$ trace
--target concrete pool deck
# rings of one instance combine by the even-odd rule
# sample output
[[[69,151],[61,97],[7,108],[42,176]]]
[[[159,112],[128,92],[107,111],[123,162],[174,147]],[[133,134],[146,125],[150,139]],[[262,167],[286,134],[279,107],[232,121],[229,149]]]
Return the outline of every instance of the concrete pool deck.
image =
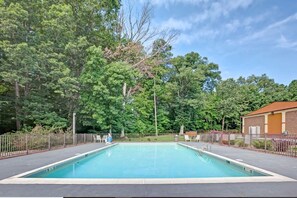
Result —
[[[71,196],[75,197],[82,196],[117,196],[126,197],[135,196],[139,197],[154,196],[174,196],[181,197],[192,196],[190,197],[201,196],[207,197],[214,196],[236,197],[253,196],[290,196],[295,197],[297,194],[297,182],[270,182],[260,183],[256,182],[250,183],[232,183],[218,184],[214,183],[210,184],[146,184],[136,185],[120,184],[114,185],[110,184],[102,185],[71,185],[61,184],[57,185],[39,184],[0,184],[0,197],[9,196]],[[0,160],[0,178],[1,180],[12,176],[74,156],[79,153],[83,153],[89,151],[105,146],[105,144],[97,143],[95,144],[89,144],[41,153],[24,156],[2,160]],[[268,154],[252,151],[216,145],[211,145],[211,152],[261,168],[282,175],[295,179],[297,179],[297,159],[278,155]],[[206,143],[199,143],[189,142],[186,144],[199,148],[205,147]]]

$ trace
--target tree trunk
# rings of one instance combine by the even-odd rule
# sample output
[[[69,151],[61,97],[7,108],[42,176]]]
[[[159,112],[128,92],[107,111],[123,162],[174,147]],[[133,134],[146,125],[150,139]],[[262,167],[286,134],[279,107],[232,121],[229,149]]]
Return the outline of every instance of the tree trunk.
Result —
[[[111,135],[112,133],[112,125],[110,125],[109,132]]]
[[[121,132],[121,136],[119,137],[125,137],[124,127],[122,127]]]
[[[154,109],[155,123],[155,136],[158,136],[158,132],[157,119],[157,111],[156,96],[156,92],[155,88],[156,84],[155,79],[154,77]]]
[[[19,85],[17,81],[15,81],[15,97],[16,95],[15,101],[16,117],[16,128],[18,132],[21,128],[21,123],[19,119],[20,111],[19,100],[20,96],[19,89]]]
[[[125,116],[125,100],[126,94],[127,86],[126,82],[124,82],[123,87],[123,116]],[[123,121],[122,125],[123,124],[121,131],[121,136],[119,137],[125,137],[124,128],[124,121]],[[124,120],[126,119],[122,119]]]
[[[183,123],[180,127],[180,133],[178,134],[183,135],[184,133],[184,126]]]
[[[223,116],[222,121],[222,132],[224,130],[225,120],[225,116]]]

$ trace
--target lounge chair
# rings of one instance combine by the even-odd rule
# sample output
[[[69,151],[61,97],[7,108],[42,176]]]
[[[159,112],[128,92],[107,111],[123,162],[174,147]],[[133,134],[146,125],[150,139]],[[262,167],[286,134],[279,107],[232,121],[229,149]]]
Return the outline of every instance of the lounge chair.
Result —
[[[184,135],[185,141],[191,141],[189,137],[189,135]]]
[[[95,138],[96,142],[99,141],[97,142],[102,142],[101,136],[100,135],[96,135],[96,140]]]
[[[102,140],[103,142],[107,143],[107,135],[103,135]]]
[[[199,142],[200,140],[200,135],[197,135],[195,139],[195,141]]]

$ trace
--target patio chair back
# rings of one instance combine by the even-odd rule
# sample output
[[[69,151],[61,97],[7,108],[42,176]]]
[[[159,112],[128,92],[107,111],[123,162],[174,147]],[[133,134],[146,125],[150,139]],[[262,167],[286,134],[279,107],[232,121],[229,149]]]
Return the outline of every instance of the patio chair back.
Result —
[[[97,141],[101,142],[102,140],[100,135],[96,135],[96,143]]]
[[[185,141],[190,141],[189,135],[184,135]]]

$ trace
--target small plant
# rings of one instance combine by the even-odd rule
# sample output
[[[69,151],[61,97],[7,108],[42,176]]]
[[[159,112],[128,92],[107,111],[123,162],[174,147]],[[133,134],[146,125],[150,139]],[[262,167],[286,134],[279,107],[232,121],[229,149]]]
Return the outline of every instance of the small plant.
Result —
[[[146,139],[149,141],[151,141],[151,139],[149,138]]]
[[[236,140],[235,143],[236,146],[240,147],[244,147],[245,145],[244,141],[242,140]]]
[[[258,149],[265,149],[265,140],[254,140],[252,143],[253,147],[257,148]],[[270,150],[272,149],[272,145],[271,141],[266,141],[266,150]]]
[[[228,140],[222,140],[222,144],[228,145],[229,144]]]
[[[230,140],[230,145],[235,145],[235,140]]]

